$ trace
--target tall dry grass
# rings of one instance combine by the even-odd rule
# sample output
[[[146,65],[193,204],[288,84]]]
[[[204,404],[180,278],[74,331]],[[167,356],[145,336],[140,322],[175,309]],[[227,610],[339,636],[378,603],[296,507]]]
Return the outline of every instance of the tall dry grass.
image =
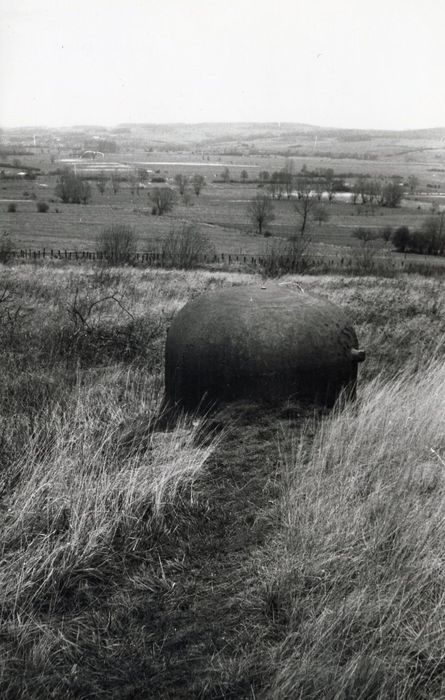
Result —
[[[101,590],[125,588],[133,568],[145,561],[152,566],[151,578],[146,574],[144,585],[155,590],[162,585],[162,563],[158,563],[156,552],[162,540],[186,527],[194,506],[194,484],[201,474],[206,461],[217,445],[217,437],[201,440],[202,420],[181,418],[172,430],[160,430],[156,424],[159,393],[156,378],[142,377],[134,370],[117,369],[108,374],[106,382],[87,385],[79,380],[65,408],[57,405],[39,417],[38,426],[22,447],[21,454],[7,470],[0,516],[2,539],[0,551],[0,632],[3,641],[0,686],[4,697],[29,697],[34,685],[42,692],[43,677],[69,676],[70,657],[79,657],[79,640],[64,638],[65,621],[84,615],[79,625],[85,625],[85,636],[94,635],[94,611],[100,610]]]
[[[204,550],[210,527],[222,538],[235,536],[228,513],[213,502],[224,499],[203,467],[218,441],[201,442],[201,423],[181,421],[173,432],[160,429],[157,422],[162,393],[163,346],[170,319],[190,297],[222,285],[257,284],[257,277],[238,274],[49,265],[45,267],[23,265],[0,268],[0,523],[2,530],[0,578],[1,647],[0,692],[5,697],[110,696],[123,672],[129,687],[139,672],[139,689],[153,676],[153,656],[167,688],[169,670],[163,666],[163,632],[154,622],[148,634],[141,617],[159,611],[160,600],[166,617],[184,603],[179,582],[193,591],[196,561],[188,575],[183,568],[193,550]],[[261,543],[248,567],[221,589],[221,600],[245,606],[244,632],[230,640],[234,649],[241,649],[246,634],[259,642],[254,655],[226,652],[218,672],[228,685],[254,678],[257,688],[275,674],[264,692],[272,697],[441,697],[443,566],[444,375],[439,361],[427,362],[445,333],[445,291],[442,284],[418,276],[390,279],[307,276],[285,278],[302,285],[306,292],[324,295],[347,309],[369,358],[360,369],[360,401],[308,428],[304,440],[282,435],[283,497],[266,517],[273,525],[273,544]],[[232,445],[233,472],[242,470],[249,452],[247,441]],[[276,448],[272,440],[263,457],[271,466],[270,481],[275,482]],[[118,632],[106,619],[106,601],[120,609]],[[143,602],[133,604],[132,576],[141,581]],[[77,665],[88,666],[89,675],[84,682],[70,671]],[[124,652],[131,632],[140,652]],[[211,648],[202,665],[220,662]],[[118,667],[108,686],[110,667]]]
[[[277,670],[269,691],[273,698],[420,698],[445,697],[445,449],[445,366],[442,359],[433,359],[415,374],[406,370],[387,382],[377,378],[364,386],[357,404],[351,404],[323,420],[312,442],[304,436],[282,450],[281,459],[284,473],[281,545],[268,584],[268,601],[287,631],[275,659]]]

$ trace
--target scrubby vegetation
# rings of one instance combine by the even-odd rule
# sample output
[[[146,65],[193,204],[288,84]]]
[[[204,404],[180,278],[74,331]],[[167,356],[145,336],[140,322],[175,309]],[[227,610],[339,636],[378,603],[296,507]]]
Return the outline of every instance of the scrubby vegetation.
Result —
[[[220,285],[257,284],[256,276],[220,272],[74,266],[54,262],[43,265],[3,266],[0,279],[0,429],[2,560],[1,575],[1,695],[10,698],[70,697],[252,697],[365,698],[440,697],[444,694],[443,617],[443,492],[445,392],[445,292],[440,281],[419,276],[388,277],[290,276],[280,280],[328,297],[348,309],[368,358],[361,367],[358,402],[327,415],[291,403],[275,409],[245,404],[224,407],[205,419],[193,416],[172,425],[162,419],[163,349],[166,330],[174,314],[190,297]]]
[[[37,212],[42,213],[47,213],[49,210],[49,205],[47,202],[43,201],[38,201],[36,204],[36,206]]]
[[[404,252],[408,251],[428,255],[443,255],[445,250],[445,222],[443,213],[438,213],[427,218],[420,229],[412,231],[406,226],[402,226],[395,230],[393,237],[393,242],[396,248],[400,252]]]
[[[173,228],[162,242],[160,251],[163,265],[167,268],[191,269],[201,264],[206,259],[210,260],[215,253],[215,250],[208,237],[200,231],[197,227],[190,225],[184,225],[178,229]]]
[[[97,238],[96,243],[98,252],[103,255],[104,259],[110,264],[118,265],[128,263],[132,261],[135,255],[137,246],[137,237],[134,228],[125,224],[113,224],[104,228]]]

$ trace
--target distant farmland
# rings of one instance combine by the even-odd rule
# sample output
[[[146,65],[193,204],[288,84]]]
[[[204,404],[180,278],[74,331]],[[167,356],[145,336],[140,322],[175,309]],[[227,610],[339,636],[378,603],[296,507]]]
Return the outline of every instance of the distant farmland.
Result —
[[[354,205],[343,201],[341,193],[332,204],[323,203],[328,219],[320,224],[312,220],[307,230],[314,251],[343,254],[344,247],[360,245],[352,234],[357,227],[365,227],[378,231],[385,227],[398,228],[401,224],[417,230],[431,213],[433,201],[440,209],[445,200],[444,135],[440,130],[395,133],[324,129],[291,124],[243,125],[133,125],[118,133],[105,133],[104,138],[115,145],[115,153],[97,153],[95,158],[80,158],[79,154],[102,142],[94,129],[76,132],[43,132],[34,140],[24,133],[23,154],[15,167],[40,169],[36,180],[0,177],[0,232],[8,234],[16,247],[95,250],[95,236],[110,223],[125,223],[133,226],[137,234],[140,252],[151,250],[174,227],[193,224],[206,234],[218,253],[261,254],[268,240],[255,235],[247,211],[249,201],[264,190],[257,187],[261,171],[278,172],[290,163],[294,173],[331,171],[350,188],[359,176],[377,178],[397,177],[400,182],[414,175],[418,183],[416,195],[396,208]],[[198,198],[191,190],[186,202],[178,196],[178,203],[170,213],[160,217],[151,215],[150,187],[157,184],[173,187],[175,175],[191,176],[195,173],[203,175],[207,181]],[[65,167],[83,175],[91,175],[91,201],[86,205],[63,204],[55,195],[57,171]],[[298,232],[300,222],[292,204],[284,197],[273,202],[275,218],[266,227],[266,235],[286,238]],[[144,170],[146,178],[137,193],[132,192],[129,180],[136,177]],[[95,180],[101,172],[108,179],[104,196],[98,191]],[[45,200],[49,205],[48,213],[37,213],[35,200]],[[109,180],[113,174],[121,180],[118,193],[114,194]],[[221,182],[225,167],[229,172],[229,183]],[[15,203],[16,212],[7,212],[10,203]]]

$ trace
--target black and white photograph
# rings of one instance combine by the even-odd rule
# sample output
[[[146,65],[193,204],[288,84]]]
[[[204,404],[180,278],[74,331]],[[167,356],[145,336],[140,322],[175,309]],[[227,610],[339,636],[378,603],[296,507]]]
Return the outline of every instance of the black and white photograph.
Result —
[[[7,700],[445,700],[445,65],[445,3],[440,0],[186,0],[0,0],[0,698]]]

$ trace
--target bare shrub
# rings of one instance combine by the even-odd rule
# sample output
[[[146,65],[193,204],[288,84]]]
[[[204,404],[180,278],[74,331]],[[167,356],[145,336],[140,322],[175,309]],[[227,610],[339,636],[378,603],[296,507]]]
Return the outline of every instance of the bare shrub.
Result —
[[[112,224],[104,229],[98,236],[96,242],[97,251],[103,254],[105,260],[110,264],[121,264],[131,262],[135,256],[137,239],[136,233],[133,227],[125,224]]]
[[[352,254],[354,269],[360,274],[370,274],[375,271],[376,262],[376,258],[378,251],[377,247],[368,243],[363,245],[359,248],[354,248]]]
[[[189,179],[186,175],[178,173],[179,174],[176,174],[174,179],[175,183],[177,186],[181,195],[185,195],[184,194],[189,184]]]
[[[0,238],[0,262],[3,263],[7,262],[9,260],[11,253],[13,249],[13,245],[8,233],[4,233]]]
[[[371,228],[362,227],[358,227],[353,231],[352,235],[357,239],[363,244],[367,244],[378,239],[382,235],[378,230]]]
[[[38,201],[36,204],[37,211],[40,213],[44,213],[48,212],[49,208],[49,204],[47,202],[43,201]]]
[[[299,235],[286,240],[282,239],[276,239],[267,245],[261,256],[261,271],[264,277],[278,277],[290,273],[302,272],[307,265],[306,260],[306,256],[311,240]]]
[[[249,203],[247,207],[247,214],[257,234],[261,236],[263,232],[263,227],[268,225],[275,218],[273,205],[269,196],[262,194],[257,194]]]
[[[151,201],[153,205],[152,213],[160,216],[171,211],[176,203],[176,194],[174,190],[169,187],[157,187],[152,189],[149,195]]]
[[[184,225],[179,229],[172,229],[166,238],[162,241],[161,252],[163,263],[166,267],[178,267],[184,269],[189,269],[194,267],[201,262],[207,257],[214,255],[214,248],[208,237],[192,225]]]
[[[354,248],[352,252],[355,270],[360,274],[370,274],[376,270],[377,254],[382,251],[379,243],[379,239],[381,235],[380,231],[373,229],[359,227],[353,231],[353,236],[358,239],[361,243],[359,247]]]
[[[199,196],[202,188],[205,186],[205,177],[200,174],[194,174],[191,180],[194,191],[197,197],[198,196]]]
[[[7,207],[7,212],[10,213],[15,213],[17,210],[17,206],[15,202],[10,202]]]

